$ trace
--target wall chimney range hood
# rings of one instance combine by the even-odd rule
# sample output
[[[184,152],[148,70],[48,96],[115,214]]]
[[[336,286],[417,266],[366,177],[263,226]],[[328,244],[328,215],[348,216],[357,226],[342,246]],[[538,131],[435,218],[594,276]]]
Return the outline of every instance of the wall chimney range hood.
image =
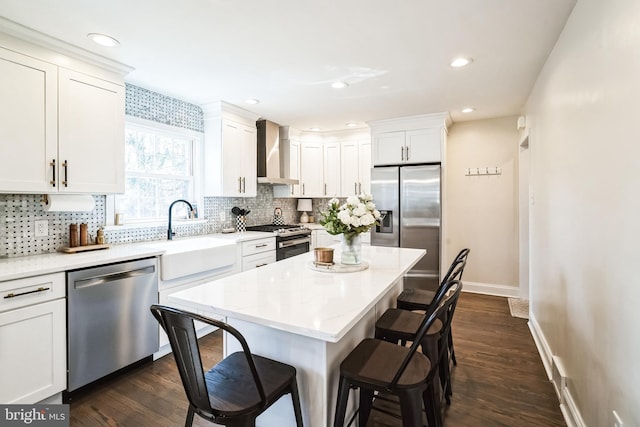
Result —
[[[283,185],[298,185],[300,182],[296,179],[283,178],[283,169],[281,166],[281,156],[279,130],[279,125],[273,122],[266,120],[259,120],[256,122],[257,130],[257,169],[258,183],[263,183]]]

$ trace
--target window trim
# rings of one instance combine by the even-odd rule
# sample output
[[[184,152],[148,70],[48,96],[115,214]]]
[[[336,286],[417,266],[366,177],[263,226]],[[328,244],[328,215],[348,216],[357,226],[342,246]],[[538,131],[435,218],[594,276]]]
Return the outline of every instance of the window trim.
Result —
[[[204,216],[203,189],[203,155],[204,133],[131,116],[125,116],[125,127],[130,124],[139,127],[147,128],[152,131],[172,134],[181,138],[188,138],[192,140],[192,158],[194,193],[193,197],[198,206],[198,222],[207,222]],[[121,227],[115,225],[115,194],[106,195],[105,212],[105,226],[110,228],[112,225],[115,229]],[[167,224],[167,219],[143,220],[137,219],[133,220],[125,218],[124,221],[128,228],[157,227]],[[189,220],[190,225],[196,222]]]

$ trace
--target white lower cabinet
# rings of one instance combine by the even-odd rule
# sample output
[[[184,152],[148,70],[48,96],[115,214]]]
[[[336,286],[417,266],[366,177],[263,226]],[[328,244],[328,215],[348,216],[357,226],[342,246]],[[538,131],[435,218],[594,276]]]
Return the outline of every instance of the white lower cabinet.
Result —
[[[63,391],[66,387],[66,321],[65,278],[64,273],[53,274],[0,282],[0,290],[2,297],[0,305],[0,380],[0,404],[33,404]]]
[[[269,237],[256,240],[242,242],[242,271],[245,271],[264,266],[268,264],[276,262],[276,248],[275,237]]]

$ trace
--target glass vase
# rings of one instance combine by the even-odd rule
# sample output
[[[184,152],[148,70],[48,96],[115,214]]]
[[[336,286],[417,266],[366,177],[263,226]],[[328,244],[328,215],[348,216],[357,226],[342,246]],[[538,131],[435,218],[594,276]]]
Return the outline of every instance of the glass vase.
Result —
[[[342,234],[341,243],[341,263],[347,265],[356,265],[360,264],[362,260],[361,253],[361,238],[360,234],[356,233],[357,234]]]

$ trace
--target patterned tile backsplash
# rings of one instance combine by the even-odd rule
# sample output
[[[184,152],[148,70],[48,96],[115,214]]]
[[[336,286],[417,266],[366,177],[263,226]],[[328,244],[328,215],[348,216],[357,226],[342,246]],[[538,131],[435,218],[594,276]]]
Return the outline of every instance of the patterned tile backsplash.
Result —
[[[67,246],[69,242],[69,225],[73,223],[87,223],[90,236],[95,237],[98,229],[104,226],[106,217],[105,204],[105,196],[94,196],[95,208],[92,212],[74,213],[46,212],[41,202],[42,195],[24,195],[0,194],[0,257],[17,257],[55,252],[60,246]],[[247,226],[272,223],[274,208],[281,207],[286,223],[297,223],[299,216],[296,207],[296,199],[274,198],[271,185],[259,183],[257,198],[234,198],[208,197],[204,199],[204,217],[202,221],[197,221],[193,224],[175,224],[173,228],[177,236],[189,236],[222,232],[222,228],[235,227],[235,216],[230,211],[235,206],[251,211],[247,217]],[[113,226],[106,229],[105,235],[106,243],[117,244],[166,239],[167,225],[163,224],[156,227],[120,227]],[[48,235],[44,237],[35,237],[35,222],[39,220],[48,220]],[[220,212],[224,212],[225,220],[220,222]]]
[[[172,126],[188,129],[199,132],[204,132],[203,111],[199,106],[192,104],[170,97],[136,86],[130,84],[126,84],[125,107],[125,115],[148,120]]]

